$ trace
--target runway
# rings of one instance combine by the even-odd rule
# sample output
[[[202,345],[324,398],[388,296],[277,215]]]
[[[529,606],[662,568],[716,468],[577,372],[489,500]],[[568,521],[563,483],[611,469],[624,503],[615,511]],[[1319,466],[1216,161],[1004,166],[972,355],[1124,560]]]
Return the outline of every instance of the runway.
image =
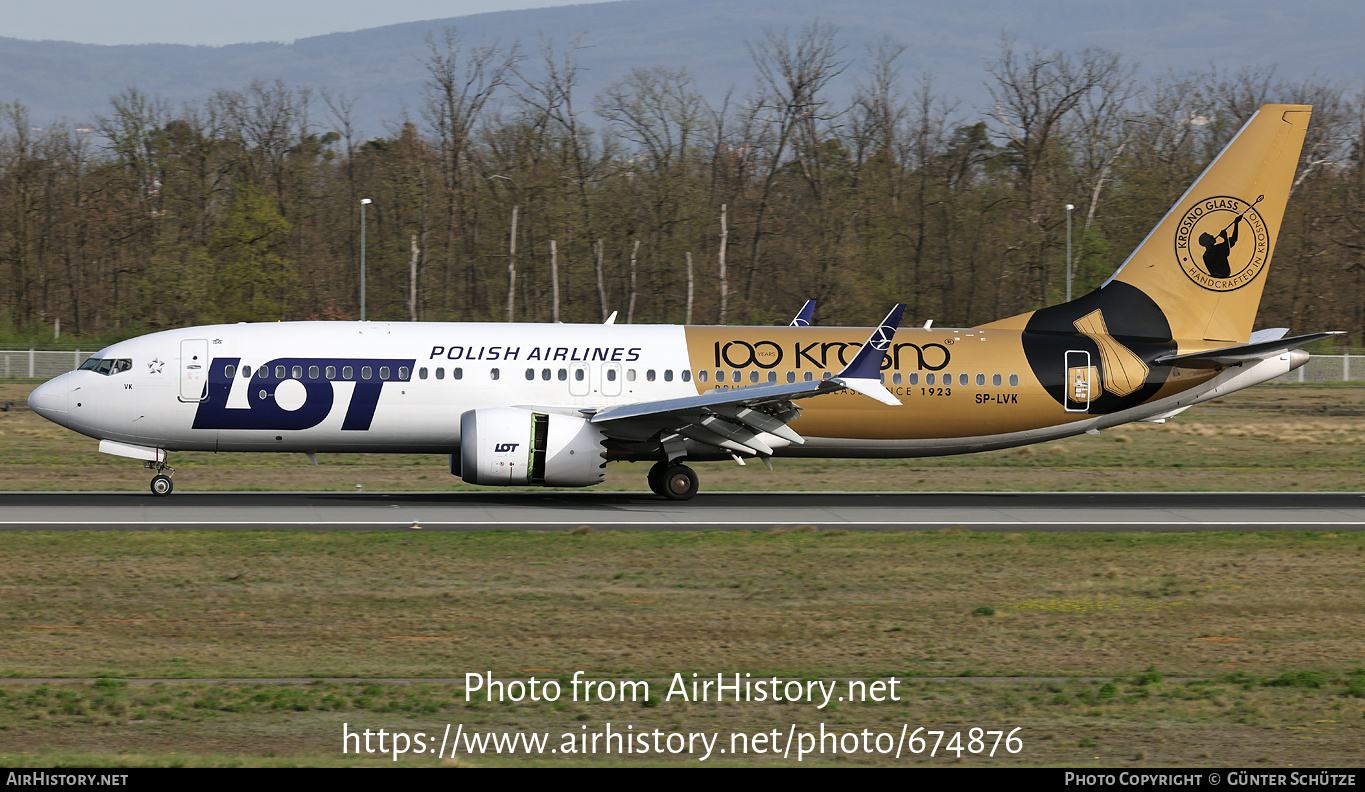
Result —
[[[704,493],[687,502],[670,502],[646,493],[574,492],[347,493],[179,492],[161,499],[145,493],[90,493],[56,492],[0,493],[0,531],[31,530],[250,530],[254,529],[452,531],[517,530],[566,530],[587,526],[600,530],[767,530],[808,526],[821,530],[938,530],[958,526],[975,531],[1155,531],[1276,530],[1365,531],[1365,493]]]

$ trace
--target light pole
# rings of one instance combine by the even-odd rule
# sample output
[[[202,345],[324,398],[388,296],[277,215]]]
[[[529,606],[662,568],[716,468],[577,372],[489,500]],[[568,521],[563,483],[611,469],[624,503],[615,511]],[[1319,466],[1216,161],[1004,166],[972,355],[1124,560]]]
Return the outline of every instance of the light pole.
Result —
[[[364,321],[366,317],[366,206],[372,203],[371,199],[365,198],[360,200],[361,220],[360,270],[360,320]]]
[[[1070,302],[1072,298],[1072,212],[1074,208],[1074,204],[1066,204],[1067,220],[1067,251],[1066,274],[1066,301]]]

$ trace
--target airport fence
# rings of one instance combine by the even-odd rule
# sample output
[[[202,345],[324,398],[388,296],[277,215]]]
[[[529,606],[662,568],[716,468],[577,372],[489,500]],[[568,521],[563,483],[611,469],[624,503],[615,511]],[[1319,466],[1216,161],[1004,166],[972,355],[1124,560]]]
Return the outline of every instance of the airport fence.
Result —
[[[90,353],[79,350],[63,351],[29,349],[25,350],[0,350],[0,379],[16,379],[47,380],[78,367]],[[1270,382],[1279,384],[1338,382],[1356,380],[1365,380],[1365,355],[1313,355],[1308,364]]]
[[[0,350],[0,379],[28,379],[47,380],[77,368],[93,351],[70,350],[60,351],[28,349],[26,350]]]

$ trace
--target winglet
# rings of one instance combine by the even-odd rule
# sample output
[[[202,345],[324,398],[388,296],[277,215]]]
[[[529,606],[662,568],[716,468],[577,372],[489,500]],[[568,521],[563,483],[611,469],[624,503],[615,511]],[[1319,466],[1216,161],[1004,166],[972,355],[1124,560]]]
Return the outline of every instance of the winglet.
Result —
[[[905,304],[897,304],[864,343],[852,361],[838,374],[831,381],[888,405],[897,406],[902,403],[881,384],[881,369],[886,353],[890,348],[905,308]]]
[[[802,308],[789,324],[792,327],[807,327],[812,324],[813,314],[817,301],[813,299],[806,301]]]

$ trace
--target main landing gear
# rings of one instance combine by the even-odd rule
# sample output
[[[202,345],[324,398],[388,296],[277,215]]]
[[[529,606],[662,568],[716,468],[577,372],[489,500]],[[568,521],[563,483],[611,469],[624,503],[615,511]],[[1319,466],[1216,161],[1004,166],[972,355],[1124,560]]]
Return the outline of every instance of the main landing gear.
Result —
[[[689,500],[699,491],[699,479],[694,470],[684,465],[661,461],[655,464],[648,473],[649,488],[655,493],[671,500]]]
[[[143,466],[147,469],[153,469],[157,471],[150,484],[150,491],[157,496],[167,496],[173,491],[173,484],[172,477],[175,469],[164,462],[145,461]]]

